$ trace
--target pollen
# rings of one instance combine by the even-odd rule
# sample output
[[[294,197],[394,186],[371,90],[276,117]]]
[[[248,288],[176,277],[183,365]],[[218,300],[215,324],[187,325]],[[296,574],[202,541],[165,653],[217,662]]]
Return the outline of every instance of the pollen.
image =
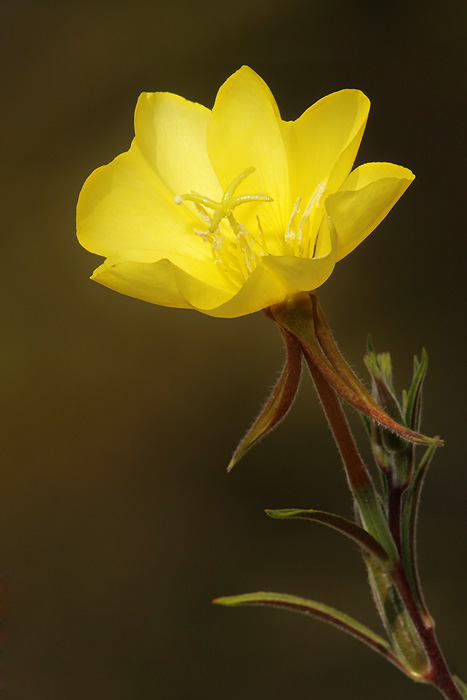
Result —
[[[191,201],[197,205],[203,206],[213,210],[213,214],[210,229],[212,234],[218,227],[223,218],[228,218],[234,208],[243,203],[252,202],[269,202],[273,201],[270,196],[258,193],[256,194],[246,194],[238,196],[234,196],[235,191],[242,182],[251,174],[256,170],[252,165],[237,176],[226,189],[220,202],[211,199],[193,192],[188,194],[177,195],[173,198],[176,204],[180,204],[184,201]]]
[[[258,257],[267,253],[267,249],[255,252],[253,245],[259,237],[264,247],[265,239],[258,217],[258,235],[254,239],[242,223],[238,221],[233,212],[235,208],[242,204],[249,203],[265,203],[274,201],[270,196],[261,193],[234,195],[239,186],[256,169],[252,166],[247,168],[232,181],[225,191],[221,200],[217,201],[194,192],[174,196],[174,202],[179,205],[186,201],[192,202],[204,224],[208,226],[207,230],[194,229],[194,233],[210,245],[214,263],[218,264],[232,272],[232,267],[238,267],[244,279],[255,269]],[[211,215],[207,210],[213,210]]]

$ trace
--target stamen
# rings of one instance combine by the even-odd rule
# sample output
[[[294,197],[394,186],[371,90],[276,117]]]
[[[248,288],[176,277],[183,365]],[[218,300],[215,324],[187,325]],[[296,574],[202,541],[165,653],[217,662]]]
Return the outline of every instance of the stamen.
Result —
[[[244,226],[240,222],[239,223],[231,212],[227,217],[232,230],[236,237],[242,254],[243,254],[246,267],[249,274],[256,266],[256,258],[250,244],[247,239],[248,233]]]
[[[299,212],[301,203],[301,197],[299,196],[294,203],[293,208],[291,214],[289,218],[288,226],[287,230],[285,234],[285,239],[286,241],[290,239],[292,240],[295,239],[296,234],[292,229],[293,220],[296,214]]]
[[[298,229],[301,233],[302,228],[310,214],[313,206],[314,204],[314,195],[313,195],[308,202],[302,216],[298,225]]]
[[[247,194],[235,197],[232,197],[236,189],[249,175],[255,171],[255,167],[251,166],[238,175],[227,188],[222,198],[221,202],[219,202],[213,217],[211,226],[211,230],[216,230],[221,220],[229,216],[235,207],[240,204],[254,201],[269,202],[273,199],[267,195],[259,194]]]
[[[292,247],[294,256],[306,256],[308,248],[310,244],[310,236],[312,236],[313,225],[310,221],[310,216],[314,207],[319,208],[321,197],[325,190],[326,185],[326,181],[322,181],[317,187],[309,199],[303,212],[298,222],[294,226],[294,221],[296,217],[300,212],[302,198],[298,197],[294,204],[289,220],[287,230],[284,237],[286,243],[289,242]],[[309,224],[307,229],[304,227]]]
[[[323,180],[317,187],[313,193],[308,203],[301,221],[299,225],[300,229],[305,224],[306,218],[309,217],[314,206],[316,206],[316,210],[319,210],[321,197],[325,191],[327,182]],[[313,236],[317,231],[316,227],[315,225],[312,229],[308,231],[308,239],[303,251],[304,255],[310,255],[310,245],[313,243],[313,249],[312,256],[313,258],[317,242],[316,238],[313,242]],[[319,222],[315,219],[316,223],[319,227]]]
[[[271,197],[262,193],[246,194],[234,196],[235,191],[244,180],[256,170],[251,166],[238,175],[228,186],[219,202],[194,192],[174,196],[174,202],[178,205],[186,201],[192,202],[203,221],[209,227],[207,231],[194,229],[194,233],[204,241],[210,243],[212,254],[215,264],[219,263],[223,264],[222,253],[224,246],[224,237],[219,230],[222,220],[226,218],[235,237],[239,255],[233,258],[245,278],[255,269],[257,262],[257,256],[252,247],[257,239],[249,241],[250,234],[240,222],[234,217],[233,210],[241,204],[252,202],[260,203],[273,201]],[[263,251],[268,253],[265,237],[258,217],[257,216],[259,232],[257,238],[261,237]],[[212,216],[207,212],[206,208],[214,210]]]

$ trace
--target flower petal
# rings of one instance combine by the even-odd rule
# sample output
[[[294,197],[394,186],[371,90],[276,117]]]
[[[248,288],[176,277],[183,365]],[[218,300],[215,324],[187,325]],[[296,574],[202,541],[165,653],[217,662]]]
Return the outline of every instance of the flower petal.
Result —
[[[389,163],[367,163],[355,169],[346,180],[338,192],[328,197],[326,201],[326,207],[336,229],[338,240],[338,260],[342,259],[356,248],[376,227],[385,217],[413,180],[415,175],[407,168]]]
[[[183,194],[195,189],[210,197],[218,198],[223,194],[208,157],[206,147],[206,133],[210,110],[170,93],[143,93],[139,98],[135,113],[135,126],[136,136],[129,151],[119,156],[111,163],[96,170],[85,182],[78,203],[77,220],[79,241],[90,251],[106,256],[113,256],[123,249],[143,248],[158,251],[161,257],[180,254],[200,259],[211,258],[209,249],[193,232],[193,228],[202,224],[191,202],[178,206],[174,202],[174,194]]]
[[[310,292],[321,286],[331,274],[335,266],[337,255],[337,239],[334,227],[325,219],[319,233],[317,244],[317,251],[314,258],[303,258],[292,256],[266,256],[261,259],[261,265],[272,272],[279,278],[289,294],[295,294],[301,292]]]
[[[226,318],[232,318],[256,312],[282,300],[288,293],[281,280],[260,264],[249,276],[242,287],[235,293],[221,299],[220,295],[215,297],[208,288],[196,283],[190,276],[180,269],[175,270],[178,287],[181,293],[195,309],[211,316]]]
[[[174,276],[172,263],[165,258],[153,263],[148,263],[116,258],[109,258],[99,267],[95,270],[91,278],[106,287],[125,295],[163,306],[182,308],[191,308],[180,294]]]
[[[272,197],[273,202],[261,206],[261,222],[265,231],[277,236],[282,235],[286,231],[290,211],[287,158],[280,128],[280,117],[276,103],[268,87],[256,73],[247,67],[243,67],[229,78],[219,89],[208,127],[207,142],[209,157],[224,190],[244,170],[253,166],[255,170],[238,189],[238,193],[260,193]],[[248,213],[255,205],[245,204],[238,209],[238,216],[243,220],[248,217]]]
[[[368,98],[360,90],[346,89],[331,94],[321,99],[304,112],[300,118],[294,122],[283,122],[282,127],[289,160],[292,195],[293,199],[300,195],[306,203],[321,183],[325,183],[327,192],[335,192],[341,186],[351,169],[359,147],[367,119],[370,105]]]
[[[182,271],[176,270],[176,277],[180,292],[196,309],[212,316],[229,318],[249,314],[283,301],[286,296],[303,291],[312,291],[325,282],[332,272],[336,261],[337,243],[332,225],[322,232],[321,257],[312,259],[289,256],[264,256],[259,259],[258,265],[249,276],[239,291],[217,307],[212,304],[213,296],[202,295],[202,286],[193,286],[193,281]]]
[[[320,258],[311,259],[288,256],[265,256],[260,259],[258,266],[252,273],[238,292],[220,306],[209,308],[205,305],[200,305],[200,299],[195,299],[193,293],[188,291],[187,287],[182,285],[179,272],[176,273],[180,291],[193,303],[193,307],[209,315],[228,318],[244,315],[255,312],[281,302],[289,295],[304,291],[310,291],[315,289],[325,282],[331,274],[335,264],[337,246],[334,244],[332,251]]]
[[[192,232],[198,221],[186,206],[176,206],[171,193],[142,154],[137,144],[134,140],[130,150],[122,154],[109,164],[94,171],[85,182],[79,198],[77,210],[77,233],[80,243],[91,252],[108,257],[118,254],[121,250],[138,248],[158,251],[161,257],[168,257],[171,253],[184,255],[203,260],[211,257],[209,248]]]
[[[189,193],[193,190],[215,200],[219,200],[223,193],[208,156],[206,144],[208,122],[212,111],[199,104],[193,103],[173,93],[143,93],[139,98],[135,113],[135,125],[136,141],[143,154],[170,191],[171,196]]]
[[[172,255],[171,259],[161,259],[156,252],[145,250],[125,250],[109,259],[94,272],[92,279],[118,292],[156,304],[184,308],[192,308],[212,316],[229,318],[253,313],[282,301],[287,295],[315,289],[325,282],[331,273],[335,264],[337,247],[333,226],[321,234],[322,242],[320,248],[321,257],[312,259],[289,256],[265,256],[260,258],[257,265],[239,290],[212,261],[205,262]]]
[[[120,293],[155,304],[183,308],[192,308],[211,316],[231,318],[255,312],[282,300],[287,293],[279,279],[269,271],[261,267],[256,268],[239,290],[218,287],[192,275],[168,259],[152,260],[150,251],[124,251],[121,255],[109,259],[94,272],[92,279]]]
[[[286,289],[286,295],[303,292],[313,291],[322,285],[330,276],[334,268],[336,259],[335,253],[319,258],[300,258],[292,256],[271,256],[263,258],[262,262],[263,267],[274,273],[281,281]],[[277,302],[271,301],[270,305]]]
[[[203,298],[212,306],[218,306],[234,295],[237,290],[210,260],[208,263],[185,259],[181,256],[173,256],[173,260],[158,257],[155,252],[144,250],[126,250],[108,259],[94,271],[92,279],[107,287],[126,295],[159,305],[183,308],[194,308],[193,304],[184,295],[179,286],[180,277],[185,280],[190,280],[193,299]]]

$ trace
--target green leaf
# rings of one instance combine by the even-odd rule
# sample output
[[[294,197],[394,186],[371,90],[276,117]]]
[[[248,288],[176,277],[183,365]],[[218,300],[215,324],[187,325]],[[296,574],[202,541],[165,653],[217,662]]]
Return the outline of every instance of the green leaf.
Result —
[[[408,393],[404,388],[402,391],[402,408],[404,415],[405,417],[406,415],[407,404],[408,398]]]
[[[401,522],[401,531],[402,553],[405,566],[411,588],[417,602],[422,610],[426,612],[418,576],[416,557],[415,553],[416,541],[416,529],[420,499],[425,477],[436,449],[437,448],[433,445],[428,447],[418,465],[410,485],[406,492],[403,508]]]
[[[381,353],[377,354],[373,351],[367,353],[364,357],[364,363],[370,375],[372,383],[372,393],[379,406],[387,412],[393,419],[399,423],[403,423],[403,414],[394,390],[392,376],[392,365],[391,358],[389,353]]]
[[[406,424],[413,430],[418,430],[419,428],[421,413],[421,394],[424,381],[428,367],[428,355],[423,348],[420,361],[415,355],[414,359],[412,384],[407,394],[405,413]]]
[[[260,414],[237,448],[226,470],[231,471],[234,466],[250,448],[270,431],[285,417],[295,398],[298,388],[301,374],[302,360],[302,353],[300,345],[293,335],[281,328],[281,332],[286,348],[287,355],[283,371],[278,381]]]
[[[266,606],[286,609],[313,617],[324,621],[350,634],[361,641],[412,677],[414,676],[401,660],[396,656],[388,642],[368,628],[349,616],[333,608],[319,602],[290,595],[261,591],[258,592],[240,595],[223,597],[212,600],[216,604],[230,607],[241,606]]]
[[[271,510],[267,509],[266,512],[271,518],[278,519],[303,519],[321,523],[338,531],[354,541],[361,547],[373,555],[384,566],[390,565],[390,559],[386,551],[372,535],[355,523],[341,516],[323,511],[312,509],[289,509]]]
[[[372,335],[368,334],[367,339],[367,344],[366,342],[367,349],[367,353],[376,353],[371,336]]]

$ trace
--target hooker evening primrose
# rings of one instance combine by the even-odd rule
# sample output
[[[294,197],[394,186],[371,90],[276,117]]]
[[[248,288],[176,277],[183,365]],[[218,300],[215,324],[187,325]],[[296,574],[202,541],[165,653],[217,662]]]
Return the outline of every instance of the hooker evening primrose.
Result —
[[[107,258],[91,278],[121,293],[156,304],[182,308],[192,308],[212,316],[234,317],[252,313],[283,301],[288,295],[315,290],[331,275],[336,262],[346,256],[373,231],[415,178],[409,169],[389,163],[367,163],[351,171],[360,144],[369,111],[369,101],[361,91],[345,88],[318,101],[294,122],[283,121],[271,91],[261,78],[248,67],[242,67],[221,86],[212,110],[170,93],[142,93],[135,110],[135,137],[129,150],[91,174],[84,185],[78,202],[77,227],[79,241],[87,250]]]
[[[320,100],[294,122],[283,122],[268,86],[250,69],[244,66],[221,86],[212,111],[170,93],[146,93],[140,96],[135,115],[135,138],[129,150],[96,171],[87,179],[80,196],[77,215],[78,237],[83,246],[107,259],[93,274],[95,280],[122,293],[157,304],[194,309],[217,317],[234,317],[262,310],[278,327],[286,349],[285,366],[264,407],[234,453],[228,469],[284,418],[296,396],[304,364],[308,367],[340,455],[354,505],[354,519],[316,509],[291,508],[267,510],[268,515],[279,520],[302,519],[327,525],[358,544],[362,551],[374,599],[387,634],[383,638],[350,616],[321,602],[280,593],[262,591],[218,598],[214,602],[224,606],[263,605],[288,609],[323,620],[354,636],[415,680],[435,686],[446,700],[467,700],[467,686],[449,670],[435,634],[433,620],[424,601],[415,551],[417,520],[422,483],[436,447],[442,445],[440,438],[420,434],[422,391],[427,365],[426,353],[414,361],[413,381],[400,402],[394,390],[390,355],[376,353],[370,341],[365,359],[373,387],[369,393],[340,354],[316,292],[331,274],[336,263],[347,255],[373,231],[414,179],[410,170],[388,163],[369,163],[352,169],[367,120],[370,101],[358,90],[342,90]],[[341,403],[346,403],[363,414],[378,479],[362,458]],[[422,457],[413,445],[426,446]]]

